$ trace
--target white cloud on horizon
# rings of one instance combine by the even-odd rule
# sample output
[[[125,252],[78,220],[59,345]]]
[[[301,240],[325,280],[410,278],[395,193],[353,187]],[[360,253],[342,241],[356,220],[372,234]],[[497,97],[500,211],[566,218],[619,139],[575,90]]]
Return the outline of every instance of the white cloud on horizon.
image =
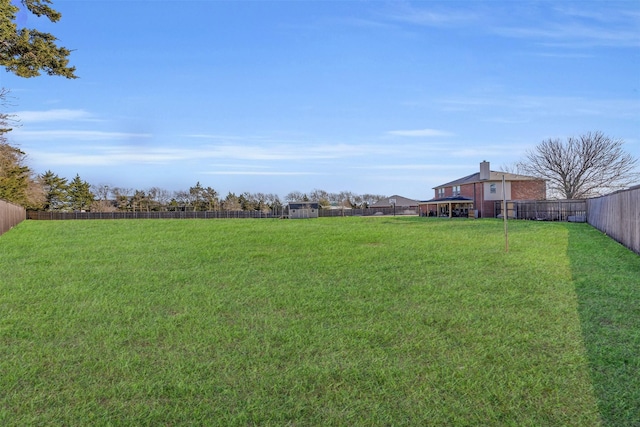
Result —
[[[178,161],[217,159],[264,162],[318,160],[335,160],[389,152],[389,147],[377,147],[369,145],[349,145],[345,144],[327,145],[305,145],[303,149],[298,145],[261,146],[241,144],[233,145],[227,144],[218,146],[210,145],[186,148],[159,147],[131,145],[119,145],[115,146],[101,145],[73,146],[55,147],[55,151],[47,146],[32,147],[28,150],[31,158],[44,163],[55,165],[88,165],[105,166],[131,164],[167,164]],[[130,137],[137,134],[125,134],[121,137]]]
[[[75,152],[66,152],[34,151],[30,152],[30,157],[36,161],[44,164],[56,166],[121,166],[132,163],[141,164],[165,164],[181,159],[172,153],[149,153],[151,152],[137,153],[104,149],[106,150],[89,153]]]
[[[11,114],[16,116],[20,122],[25,123],[47,122],[54,121],[90,120],[93,116],[88,112],[84,110],[68,109],[51,109],[53,110],[37,111],[18,111]]]
[[[18,128],[12,131],[13,135],[21,140],[38,140],[42,141],[53,140],[81,140],[89,141],[102,140],[118,140],[136,138],[150,138],[154,135],[147,133],[137,133],[113,132],[90,130],[23,130]]]

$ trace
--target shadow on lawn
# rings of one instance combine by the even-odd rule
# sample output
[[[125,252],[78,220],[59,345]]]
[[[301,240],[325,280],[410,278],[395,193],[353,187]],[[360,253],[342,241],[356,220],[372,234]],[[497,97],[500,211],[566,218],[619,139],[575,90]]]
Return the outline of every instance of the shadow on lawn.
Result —
[[[590,226],[583,224],[567,224],[569,234],[568,255],[578,300],[578,308],[584,341],[589,359],[590,372],[603,424],[607,426],[640,426],[640,256],[625,248]]]

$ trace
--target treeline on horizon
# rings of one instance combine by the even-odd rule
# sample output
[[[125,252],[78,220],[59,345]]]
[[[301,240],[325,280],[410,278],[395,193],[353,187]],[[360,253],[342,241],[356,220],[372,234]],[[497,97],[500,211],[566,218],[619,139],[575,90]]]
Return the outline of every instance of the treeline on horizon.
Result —
[[[318,189],[305,193],[298,191],[291,191],[282,200],[278,194],[244,192],[240,194],[230,192],[224,197],[210,186],[204,186],[199,182],[185,190],[172,191],[158,187],[153,187],[146,189],[136,189],[112,186],[104,184],[93,185],[81,179],[78,174],[72,181],[48,171],[36,178],[32,192],[32,198],[27,208],[33,210],[68,212],[73,211],[108,212],[125,211],[131,212],[172,211],[253,211],[270,212],[282,209],[287,203],[297,201],[307,201],[319,203],[320,208],[340,207],[349,208],[366,208],[387,196],[374,194],[358,194],[348,191],[334,193]]]

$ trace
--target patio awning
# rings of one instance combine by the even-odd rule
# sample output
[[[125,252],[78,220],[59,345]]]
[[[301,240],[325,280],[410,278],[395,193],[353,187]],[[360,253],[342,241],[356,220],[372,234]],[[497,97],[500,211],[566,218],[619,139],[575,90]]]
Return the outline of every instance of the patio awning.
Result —
[[[473,199],[467,197],[461,196],[448,196],[450,197],[436,198],[425,201],[420,201],[419,204],[446,204],[450,202],[469,202],[473,203]]]
[[[450,197],[436,198],[425,201],[420,201],[418,205],[435,205],[439,207],[443,205],[447,205],[448,207],[449,217],[452,217],[452,207],[455,205],[465,205],[468,207],[473,207],[474,203],[473,199],[462,196],[448,196]]]

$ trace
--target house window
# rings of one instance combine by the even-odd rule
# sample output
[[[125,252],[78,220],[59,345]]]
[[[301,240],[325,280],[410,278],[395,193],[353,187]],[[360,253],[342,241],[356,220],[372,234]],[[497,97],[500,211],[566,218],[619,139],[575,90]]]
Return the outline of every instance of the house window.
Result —
[[[438,192],[438,197],[440,198],[444,197],[444,188],[440,188],[436,191]]]
[[[459,185],[457,186],[453,186],[453,196],[459,196],[460,194],[460,187]]]
[[[496,192],[496,184],[490,184],[490,192],[491,194],[495,194]]]

